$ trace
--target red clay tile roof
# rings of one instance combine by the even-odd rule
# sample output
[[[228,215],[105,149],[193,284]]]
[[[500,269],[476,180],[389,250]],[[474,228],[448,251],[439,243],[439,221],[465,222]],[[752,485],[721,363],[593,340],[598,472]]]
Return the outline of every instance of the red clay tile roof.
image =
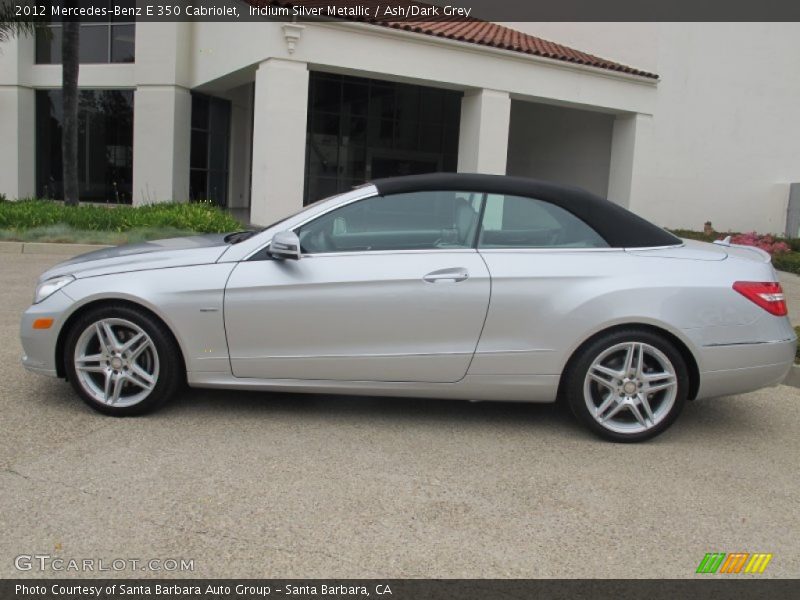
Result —
[[[458,20],[420,21],[412,19],[402,21],[392,20],[388,17],[378,19],[361,17],[344,17],[348,20],[364,22],[389,28],[408,31],[431,36],[518,52],[571,63],[653,79],[658,79],[658,75],[608,60],[495,23],[477,20]],[[326,7],[332,3],[325,0],[247,0],[251,4],[261,6],[268,5],[290,7],[298,6],[313,7]],[[429,6],[422,3],[393,0],[360,0],[359,5],[371,7],[373,14],[377,6],[418,4],[422,6]]]

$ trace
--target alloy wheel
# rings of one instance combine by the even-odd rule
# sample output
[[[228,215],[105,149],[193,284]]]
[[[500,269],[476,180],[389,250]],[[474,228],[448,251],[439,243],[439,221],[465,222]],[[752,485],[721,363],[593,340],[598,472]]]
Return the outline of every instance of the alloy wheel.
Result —
[[[130,321],[119,318],[106,318],[93,323],[86,328],[77,340],[74,353],[74,366],[78,381],[83,389],[95,400],[108,406],[125,407],[136,405],[148,397],[156,385],[159,374],[159,357],[153,340],[141,327]]]
[[[678,390],[678,379],[674,366],[667,356],[657,348],[644,342],[626,342],[611,346],[599,354],[590,365],[585,378],[583,390],[584,399],[590,414],[604,429],[621,434],[636,434],[650,430],[667,418],[675,402]]]

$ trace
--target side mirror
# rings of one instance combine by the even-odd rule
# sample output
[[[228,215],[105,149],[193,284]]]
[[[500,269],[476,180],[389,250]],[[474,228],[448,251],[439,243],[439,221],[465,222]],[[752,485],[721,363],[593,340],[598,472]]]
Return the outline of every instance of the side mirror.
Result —
[[[284,259],[299,260],[301,256],[300,241],[297,234],[290,230],[280,232],[275,234],[271,241],[269,251],[271,255],[277,259]]]

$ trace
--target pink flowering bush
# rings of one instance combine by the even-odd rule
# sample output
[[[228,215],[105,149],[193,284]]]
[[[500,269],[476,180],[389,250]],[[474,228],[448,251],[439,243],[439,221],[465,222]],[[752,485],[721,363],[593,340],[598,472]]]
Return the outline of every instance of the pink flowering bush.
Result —
[[[751,232],[734,235],[730,243],[743,245],[754,246],[759,248],[767,252],[772,256],[780,255],[789,253],[791,249],[789,245],[784,241],[776,240],[775,237],[769,234],[764,235],[760,235],[755,232]]]

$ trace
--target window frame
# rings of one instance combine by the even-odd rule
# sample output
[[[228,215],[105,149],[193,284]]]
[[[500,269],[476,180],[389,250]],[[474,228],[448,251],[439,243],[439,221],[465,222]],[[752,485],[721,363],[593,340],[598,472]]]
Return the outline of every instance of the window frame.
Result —
[[[594,227],[576,215],[566,208],[545,199],[525,195],[494,192],[486,192],[484,196],[483,209],[481,213],[481,219],[475,239],[475,248],[478,252],[505,253],[512,252],[539,253],[548,252],[552,253],[595,252],[624,251],[624,248],[611,246],[605,239]],[[606,243],[607,247],[580,247],[558,246],[514,246],[498,248],[483,248],[479,246],[484,229],[484,215],[489,195],[498,195],[515,197],[543,203],[553,206],[567,213],[591,230],[602,240]]]
[[[478,251],[477,245],[482,227],[482,222],[486,201],[487,193],[474,190],[415,190],[417,191],[404,192],[393,194],[385,194],[377,193],[364,197],[355,198],[333,207],[306,220],[294,225],[290,228],[295,234],[300,235],[300,229],[316,220],[324,218],[334,211],[347,207],[358,202],[364,202],[372,199],[389,197],[400,194],[434,192],[450,192],[470,194],[478,196],[479,206],[477,213],[477,226],[469,244],[465,247],[413,249],[356,250],[344,250],[333,252],[301,252],[303,258],[338,256],[368,255],[379,254],[416,254],[434,252],[441,252],[472,253]]]

